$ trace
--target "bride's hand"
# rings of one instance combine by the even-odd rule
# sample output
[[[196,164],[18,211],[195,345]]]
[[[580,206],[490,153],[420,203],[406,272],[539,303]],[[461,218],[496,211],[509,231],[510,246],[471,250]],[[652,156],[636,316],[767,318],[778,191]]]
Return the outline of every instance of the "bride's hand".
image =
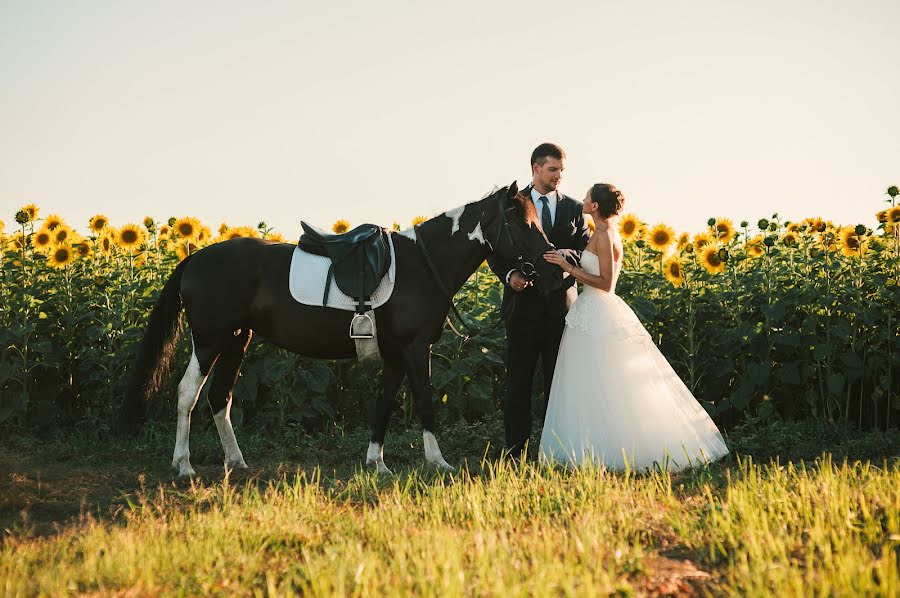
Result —
[[[566,270],[565,264],[567,263],[565,259],[559,252],[554,250],[546,252],[543,256],[546,261],[557,265],[564,270]]]

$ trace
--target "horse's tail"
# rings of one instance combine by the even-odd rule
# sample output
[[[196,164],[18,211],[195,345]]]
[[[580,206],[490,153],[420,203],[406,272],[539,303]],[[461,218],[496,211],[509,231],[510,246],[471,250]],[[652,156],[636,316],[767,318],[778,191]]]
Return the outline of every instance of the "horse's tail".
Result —
[[[175,269],[165,284],[152,311],[135,361],[129,373],[124,403],[119,414],[118,427],[120,434],[132,435],[138,432],[146,419],[146,403],[155,396],[163,382],[172,358],[175,354],[182,321],[182,305],[180,293],[181,281],[186,265],[192,256],[188,256]]]

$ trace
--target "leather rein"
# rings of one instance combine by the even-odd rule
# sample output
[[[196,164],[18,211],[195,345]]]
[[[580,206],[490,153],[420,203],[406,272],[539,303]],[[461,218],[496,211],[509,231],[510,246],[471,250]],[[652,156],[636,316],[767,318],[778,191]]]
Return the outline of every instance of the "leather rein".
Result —
[[[456,329],[448,313],[446,320],[453,332],[465,341],[474,338],[484,337],[496,331],[503,322],[503,318],[498,318],[497,322],[486,329],[477,329],[472,325],[466,323],[454,302],[455,293],[450,293],[444,284],[428,251],[418,225],[414,228],[420,249],[439,290],[448,300],[452,311],[468,334],[462,334]],[[493,253],[499,245],[503,231],[507,234],[511,247],[518,252],[519,270],[529,277],[537,276],[534,264],[524,259],[524,255],[511,232],[509,223],[503,205],[503,194],[498,194],[498,201],[500,222],[494,244],[487,242]],[[498,306],[497,311],[501,312],[502,306]],[[515,302],[517,294],[511,299]],[[482,220],[485,215],[482,211]]]

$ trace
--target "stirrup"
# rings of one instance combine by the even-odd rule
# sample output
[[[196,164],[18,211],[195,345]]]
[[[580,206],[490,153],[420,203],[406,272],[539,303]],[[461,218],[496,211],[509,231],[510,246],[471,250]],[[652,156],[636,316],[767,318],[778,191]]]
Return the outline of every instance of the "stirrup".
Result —
[[[375,323],[372,317],[367,313],[356,313],[350,323],[349,337],[352,339],[373,339],[375,335]]]

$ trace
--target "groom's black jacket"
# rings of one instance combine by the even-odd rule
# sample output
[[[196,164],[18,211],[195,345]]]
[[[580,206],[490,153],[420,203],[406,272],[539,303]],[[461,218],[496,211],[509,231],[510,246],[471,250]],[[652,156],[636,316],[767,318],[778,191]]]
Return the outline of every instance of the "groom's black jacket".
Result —
[[[574,297],[575,278],[568,276],[564,279],[562,288],[546,295],[541,294],[536,288],[530,287],[520,293],[513,290],[506,282],[506,275],[518,266],[515,261],[503,259],[496,254],[488,259],[489,266],[505,285],[501,310],[504,319],[524,317],[548,317],[559,320],[563,320]],[[553,228],[545,233],[552,244],[564,254],[567,260],[575,266],[579,266],[582,252],[587,245],[590,233],[582,211],[582,202],[558,192],[558,198]],[[529,185],[521,191],[530,200],[532,185]],[[513,297],[518,295],[514,303]]]

